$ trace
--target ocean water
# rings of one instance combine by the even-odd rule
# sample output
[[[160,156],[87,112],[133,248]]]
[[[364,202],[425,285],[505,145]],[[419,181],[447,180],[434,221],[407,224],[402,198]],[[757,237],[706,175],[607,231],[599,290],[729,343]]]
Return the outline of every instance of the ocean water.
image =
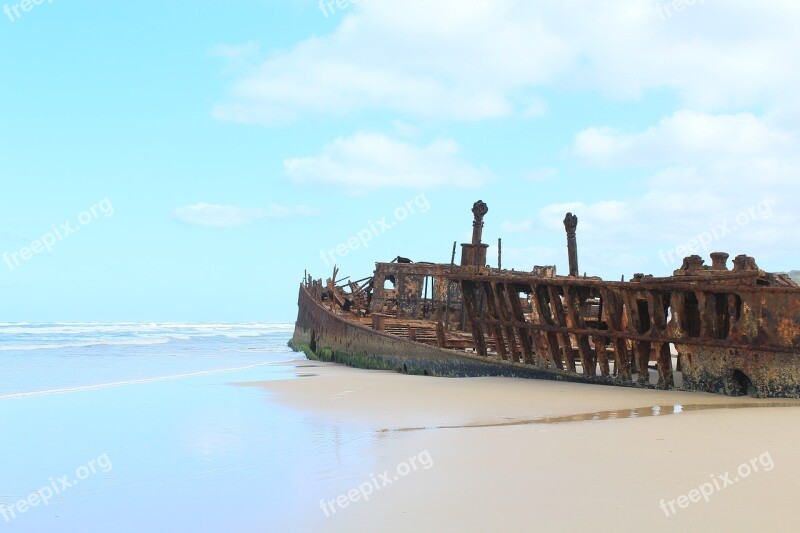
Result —
[[[354,485],[369,466],[368,452],[380,437],[361,430],[322,423],[310,413],[287,408],[261,388],[241,384],[299,377],[302,372],[294,366],[305,357],[286,347],[294,326],[288,324],[39,324],[0,323],[0,531],[40,532],[217,531],[315,531],[327,528],[318,502]]]
[[[62,323],[40,324],[18,323],[0,323],[0,397],[27,394],[43,394],[64,389],[104,386],[133,381],[163,379],[184,376],[188,374],[217,372],[294,360],[303,357],[291,351],[286,344],[293,331],[293,324],[182,324],[92,323],[88,324]]]

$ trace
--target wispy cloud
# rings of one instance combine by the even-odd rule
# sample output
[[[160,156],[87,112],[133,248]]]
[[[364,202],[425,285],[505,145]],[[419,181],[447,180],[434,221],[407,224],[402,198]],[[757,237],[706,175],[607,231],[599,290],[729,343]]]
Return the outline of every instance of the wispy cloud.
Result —
[[[451,0],[409,0],[400,8],[390,2],[364,2],[351,12],[332,33],[307,39],[289,50],[276,54],[233,81],[228,98],[214,108],[212,115],[218,119],[274,125],[312,115],[339,115],[368,110],[389,110],[413,117],[452,119],[462,121],[490,119],[514,115],[539,116],[545,111],[544,101],[518,100],[517,93],[526,86],[541,81],[568,59],[568,45],[557,38],[537,20],[529,18],[535,10],[521,2],[461,2],[455,10]]]
[[[519,97],[548,88],[594,91],[625,99],[637,99],[650,89],[672,90],[686,107],[715,111],[740,106],[769,106],[793,104],[800,77],[793,55],[800,43],[795,23],[800,10],[797,3],[738,0],[713,9],[709,6],[684,12],[679,23],[664,23],[657,0],[602,3],[590,0],[537,3],[519,0],[459,2],[456,9],[452,0],[406,0],[400,8],[392,2],[362,2],[331,33],[307,39],[289,50],[281,51],[234,79],[228,97],[213,110],[215,118],[270,125],[313,115],[347,115],[372,110],[385,110],[425,119],[482,120],[518,116],[539,116],[547,110],[547,102]]]
[[[303,206],[289,206],[272,205],[266,208],[247,208],[225,205],[198,203],[183,207],[175,208],[172,213],[174,218],[183,222],[194,225],[210,227],[238,227],[251,224],[261,219],[270,219],[283,218],[291,216],[306,216],[316,214],[316,210]]]
[[[583,130],[576,137],[572,151],[573,155],[589,163],[601,166],[625,166],[700,163],[734,157],[738,158],[768,155],[774,157],[796,153],[799,143],[788,134],[775,127],[766,120],[751,113],[723,114],[718,115],[682,109],[662,119],[659,124],[641,132],[625,132],[609,127],[594,127]]]
[[[493,179],[489,171],[476,168],[461,160],[457,143],[450,139],[442,139],[420,146],[376,133],[358,133],[350,137],[338,139],[324,147],[319,155],[284,160],[285,173],[296,183],[328,184],[342,187],[351,192],[361,192],[383,188],[402,187],[422,189],[440,186],[475,187],[485,184]]]

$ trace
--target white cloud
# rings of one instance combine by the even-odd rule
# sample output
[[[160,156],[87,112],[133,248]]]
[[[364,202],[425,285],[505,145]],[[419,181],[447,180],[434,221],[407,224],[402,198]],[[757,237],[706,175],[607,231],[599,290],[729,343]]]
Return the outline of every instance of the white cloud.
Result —
[[[635,100],[651,90],[656,101],[682,109],[643,129],[631,130],[616,124],[599,124],[578,133],[569,153],[586,163],[613,168],[644,167],[626,171],[626,188],[610,188],[602,200],[547,206],[530,224],[531,232],[542,226],[563,233],[563,215],[568,209],[580,215],[579,242],[593,260],[622,263],[646,259],[642,249],[677,246],[713,225],[728,221],[767,200],[774,215],[741,228],[714,246],[732,253],[773,254],[800,244],[795,206],[800,204],[800,97],[800,74],[794,57],[800,45],[800,3],[787,1],[727,0],[723,3],[698,1],[664,18],[664,0],[529,2],[525,0],[477,0],[455,3],[450,0],[409,0],[405,2],[365,2],[351,9],[332,33],[304,41],[288,51],[278,52],[234,80],[227,98],[213,110],[219,119],[270,124],[316,115],[344,115],[377,110],[414,124],[427,124],[430,119],[478,120],[542,114],[548,107],[541,95],[555,95],[566,100],[594,91],[618,100]],[[444,140],[439,148],[415,146],[376,134],[362,134],[328,144],[318,156],[286,160],[286,173],[297,182],[332,183],[355,191],[393,185],[452,184],[463,175],[478,183],[486,182],[487,174],[461,162],[454,142]],[[431,165],[409,164],[407,156],[438,161],[447,172],[431,171]],[[532,181],[554,178],[555,170],[544,168],[525,176]],[[527,231],[529,221],[506,221],[505,231]],[[634,171],[643,181],[629,185]]]
[[[404,2],[363,2],[349,10],[333,33],[307,39],[288,51],[277,52],[233,81],[227,100],[214,108],[213,115],[219,119],[274,124],[313,114],[336,115],[365,110],[386,110],[420,117],[469,120],[542,114],[546,104],[530,96],[545,88],[598,91],[621,98],[636,98],[649,89],[665,89],[676,92],[687,108],[717,110],[740,106],[782,106],[796,109],[800,70],[795,68],[795,52],[800,46],[800,34],[796,30],[800,3],[784,1],[732,0],[724,2],[698,2],[666,18],[659,14],[660,0],[621,0],[613,3],[582,0],[540,3],[523,0],[475,0],[455,3],[450,0],[408,0]]]
[[[579,222],[583,230],[591,230],[604,228],[608,226],[618,226],[632,223],[632,218],[627,212],[625,203],[620,201],[600,201],[590,205],[580,202],[552,204],[540,210],[540,223],[549,230],[565,231],[563,223],[564,217],[567,212],[580,213]],[[586,221],[581,219],[586,216]]]
[[[579,242],[595,264],[610,266],[621,258],[640,259],[638,266],[630,265],[638,271],[650,269],[664,274],[679,266],[682,256],[697,253],[706,258],[711,251],[725,251],[733,255],[746,253],[769,262],[785,256],[800,244],[800,237],[796,230],[800,222],[796,207],[800,201],[800,188],[796,185],[800,171],[800,135],[784,129],[768,119],[747,113],[714,115],[705,113],[681,111],[663,119],[657,125],[638,132],[622,132],[606,128],[591,128],[577,134],[572,152],[586,162],[616,168],[634,165],[649,167],[650,178],[625,190],[608,192],[621,200],[554,204],[540,210],[539,223],[553,231],[564,231],[561,222],[567,210],[579,215]],[[686,247],[705,234],[714,237],[705,246],[687,252]],[[775,265],[776,269],[795,267],[791,265]],[[642,256],[641,250],[650,250],[650,255]],[[668,257],[664,265],[660,252]]]
[[[786,250],[795,249],[800,243],[795,227],[800,223],[793,206],[800,198],[797,192],[791,190],[784,195],[753,187],[751,177],[727,176],[729,187],[715,191],[715,196],[709,196],[698,190],[680,183],[653,181],[649,189],[642,195],[628,195],[621,201],[549,205],[539,212],[540,223],[555,234],[564,232],[562,221],[565,213],[571,211],[579,216],[578,239],[582,270],[624,273],[646,272],[664,275],[679,267],[684,256],[698,253],[710,264],[709,253],[716,251],[728,252],[733,256],[744,253],[755,257],[762,264],[787,259]],[[773,269],[796,268],[796,265],[773,264]],[[698,243],[693,250],[687,250],[692,242]],[[706,235],[708,243],[703,244]]]
[[[285,173],[296,183],[319,183],[343,187],[352,192],[362,192],[375,189],[394,187],[408,187],[420,189],[441,186],[474,187],[486,183],[492,179],[488,171],[477,169],[459,159],[459,147],[452,139],[437,140],[425,146],[419,146],[375,133],[358,133],[350,137],[339,138],[324,147],[319,155],[284,160]]]
[[[272,205],[266,208],[245,208],[226,205],[220,205],[204,203],[198,203],[187,206],[173,209],[173,217],[183,222],[194,225],[213,227],[237,227],[247,225],[264,218],[282,218],[295,215],[313,215],[315,210],[303,206],[291,207]]]
[[[349,13],[333,33],[304,41],[288,52],[276,54],[234,82],[228,101],[214,108],[213,115],[220,119],[269,124],[279,123],[310,114],[336,115],[361,110],[389,110],[414,116],[474,120],[509,116],[518,108],[533,115],[542,114],[545,105],[537,99],[517,101],[516,89],[543,82],[568,59],[567,46],[532,18],[534,7],[521,2],[478,0],[463,2],[410,0],[401,4],[386,2],[363,3]]]
[[[628,133],[606,127],[593,127],[580,132],[576,137],[572,154],[588,162],[600,165],[653,165],[708,162],[732,156],[739,158],[769,153],[776,156],[791,153],[798,147],[789,134],[771,126],[764,120],[749,113],[719,115],[683,110],[662,119],[658,125],[638,133]]]
[[[394,130],[398,136],[405,137],[413,137],[417,136],[420,132],[420,128],[401,120],[395,120],[391,122]]]

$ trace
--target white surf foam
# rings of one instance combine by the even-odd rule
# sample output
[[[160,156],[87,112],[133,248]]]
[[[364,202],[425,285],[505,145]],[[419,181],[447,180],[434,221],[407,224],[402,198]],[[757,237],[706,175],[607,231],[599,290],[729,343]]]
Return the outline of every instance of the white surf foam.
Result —
[[[150,378],[139,379],[92,385],[19,393],[0,396],[0,400],[8,400],[62,394],[66,394],[80,392],[143,384],[182,379],[207,375],[214,375],[246,370],[269,365],[276,365],[273,361],[268,363],[260,363],[241,367],[204,371]]]

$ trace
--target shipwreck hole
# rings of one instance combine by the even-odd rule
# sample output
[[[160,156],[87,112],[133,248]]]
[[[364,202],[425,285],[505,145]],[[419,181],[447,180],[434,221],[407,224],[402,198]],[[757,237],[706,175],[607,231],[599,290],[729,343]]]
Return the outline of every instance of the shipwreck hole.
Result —
[[[744,396],[757,397],[757,391],[751,380],[743,371],[736,369],[732,374],[730,380],[730,389],[729,394],[732,396]]]
[[[434,289],[434,285],[435,279],[431,276],[424,276],[422,286],[423,291],[422,294],[423,299],[433,299]]]
[[[528,292],[520,291],[516,291],[520,309],[522,310],[524,317],[524,321],[531,322],[529,314],[532,310],[532,303],[530,299],[530,295]]]
[[[661,303],[662,303],[661,310],[660,308],[661,313],[659,316],[660,320],[657,326],[661,329],[665,329],[668,325],[670,321],[671,317],[671,303],[672,297],[671,292],[664,292],[663,295]]]
[[[701,321],[699,303],[695,293],[691,292],[686,294],[685,301],[685,307],[686,331],[689,337],[699,337],[701,330]]]
[[[637,330],[639,334],[644,334],[650,330],[650,314],[647,300],[638,299],[636,302],[639,319]]]
[[[713,295],[714,301],[716,324],[716,339],[727,339],[730,327],[730,310],[728,300],[728,295],[723,293],[716,293]]]
[[[549,292],[547,286],[537,286],[535,298],[537,298],[541,316],[539,317],[548,325],[554,325],[554,315],[550,300]]]
[[[310,342],[309,347],[312,352],[316,354],[317,349],[316,334],[312,329]]]
[[[742,307],[742,300],[741,296],[737,294],[733,294],[734,316],[732,317],[734,321],[738,321],[741,317]]]

